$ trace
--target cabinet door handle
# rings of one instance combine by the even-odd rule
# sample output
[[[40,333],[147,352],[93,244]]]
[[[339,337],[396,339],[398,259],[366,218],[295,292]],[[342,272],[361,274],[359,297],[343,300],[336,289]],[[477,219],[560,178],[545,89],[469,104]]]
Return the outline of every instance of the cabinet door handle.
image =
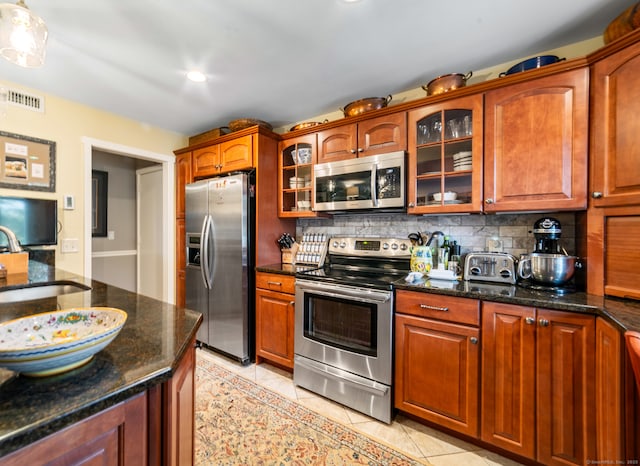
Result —
[[[273,285],[281,287],[282,285],[282,283],[280,282],[269,281],[266,283],[270,286]]]
[[[364,151],[364,149],[363,148],[359,148],[356,150],[360,153]]]
[[[428,305],[424,304],[420,304],[420,308],[425,309],[439,311],[446,312],[448,311],[448,307],[441,307]]]
[[[410,207],[415,207],[415,204],[412,202],[411,202],[407,205]]]
[[[549,320],[545,319],[540,319],[539,321],[539,325],[543,327],[548,327],[550,323]]]
[[[594,191],[592,194],[592,198],[597,199],[599,199],[603,197],[603,193],[602,192]]]
[[[478,340],[479,341],[477,337],[471,337],[470,339],[470,343],[475,345],[478,344]]]
[[[525,319],[525,323],[528,325],[530,325],[534,324],[535,320],[533,317],[526,317]]]
[[[355,154],[356,152],[356,150],[355,149],[351,149],[350,152],[350,153]]]
[[[295,306],[295,301],[290,301],[289,305],[291,306]]]
[[[494,200],[491,198],[487,198],[485,201],[486,204],[493,204]]]

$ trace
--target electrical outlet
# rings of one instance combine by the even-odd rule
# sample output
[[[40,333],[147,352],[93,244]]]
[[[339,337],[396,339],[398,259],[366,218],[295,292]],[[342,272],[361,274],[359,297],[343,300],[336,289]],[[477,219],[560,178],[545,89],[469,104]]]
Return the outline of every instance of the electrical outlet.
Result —
[[[61,243],[61,252],[64,253],[74,253],[79,251],[78,247],[79,243],[78,239],[74,238],[70,238],[68,239],[63,239]]]
[[[115,240],[115,231],[108,231],[108,240]]]
[[[503,252],[503,243],[500,239],[494,238],[487,238],[486,241],[486,247],[488,252]]]

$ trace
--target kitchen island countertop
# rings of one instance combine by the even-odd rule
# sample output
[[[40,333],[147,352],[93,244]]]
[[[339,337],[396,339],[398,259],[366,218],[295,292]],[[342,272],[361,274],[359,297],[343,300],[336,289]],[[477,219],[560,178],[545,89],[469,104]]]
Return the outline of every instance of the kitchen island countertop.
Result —
[[[455,281],[432,280],[423,278],[409,284],[403,279],[397,281],[393,284],[395,289],[408,290],[429,293],[446,295],[519,305],[574,312],[587,313],[606,317],[622,330],[631,330],[640,331],[640,301],[629,299],[623,299],[590,295],[583,292],[569,293],[559,296],[549,292],[532,290],[520,286],[461,280]],[[262,272],[294,275],[301,270],[290,264],[275,264],[256,267],[257,271]]]
[[[30,260],[28,283],[34,284],[58,280],[70,280],[90,286],[91,290],[31,301],[0,304],[0,322],[42,312],[63,309],[98,306],[116,307],[127,312],[128,318],[121,332],[111,344],[97,354],[88,364],[63,374],[40,378],[25,377],[0,368],[0,457],[34,442],[65,427],[106,409],[170,378],[195,335],[202,320],[201,314],[99,282],[86,279]],[[0,280],[0,291],[13,287]]]

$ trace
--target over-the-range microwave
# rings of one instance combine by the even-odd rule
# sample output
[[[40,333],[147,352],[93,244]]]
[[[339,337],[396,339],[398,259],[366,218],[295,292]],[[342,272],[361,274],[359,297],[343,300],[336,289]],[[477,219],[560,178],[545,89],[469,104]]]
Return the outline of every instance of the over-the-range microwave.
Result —
[[[323,163],[315,165],[313,178],[315,198],[314,211],[338,212],[342,211],[380,209],[397,211],[405,209],[405,155],[403,151],[394,152],[339,161]]]

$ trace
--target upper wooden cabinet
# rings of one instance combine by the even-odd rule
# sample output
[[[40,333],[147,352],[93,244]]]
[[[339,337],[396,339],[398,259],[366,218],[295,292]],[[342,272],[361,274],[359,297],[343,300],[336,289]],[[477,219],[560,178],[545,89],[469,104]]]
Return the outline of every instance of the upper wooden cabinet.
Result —
[[[198,149],[194,150],[192,155],[193,173],[193,178],[203,178],[212,176],[227,172],[251,168],[253,165],[253,152],[252,135],[247,135],[241,137]]]
[[[640,146],[637,142],[637,136],[640,131],[640,114],[637,109],[640,98],[640,41],[610,55],[592,64],[591,83],[592,109],[591,140],[592,144],[591,157],[591,194],[593,207],[640,205]]]
[[[589,80],[589,69],[584,67],[515,84],[489,91],[485,95],[485,109],[484,210],[488,212],[540,210],[577,210],[587,208],[587,172]]]
[[[441,102],[410,111],[408,115],[408,138],[409,144],[407,201],[409,214],[468,212],[480,212],[482,208],[482,164],[483,142],[483,99],[481,94]],[[453,191],[457,196],[455,200],[435,200],[433,194]]]
[[[407,149],[407,136],[406,115],[405,111],[374,118],[321,131],[317,133],[318,152],[317,163],[322,163],[397,151],[403,151]]]
[[[279,188],[278,207],[278,216],[283,217],[313,217],[317,215],[313,210],[312,186],[313,166],[317,160],[316,145],[316,134],[311,134],[285,140],[279,143],[278,168],[278,184]]]

